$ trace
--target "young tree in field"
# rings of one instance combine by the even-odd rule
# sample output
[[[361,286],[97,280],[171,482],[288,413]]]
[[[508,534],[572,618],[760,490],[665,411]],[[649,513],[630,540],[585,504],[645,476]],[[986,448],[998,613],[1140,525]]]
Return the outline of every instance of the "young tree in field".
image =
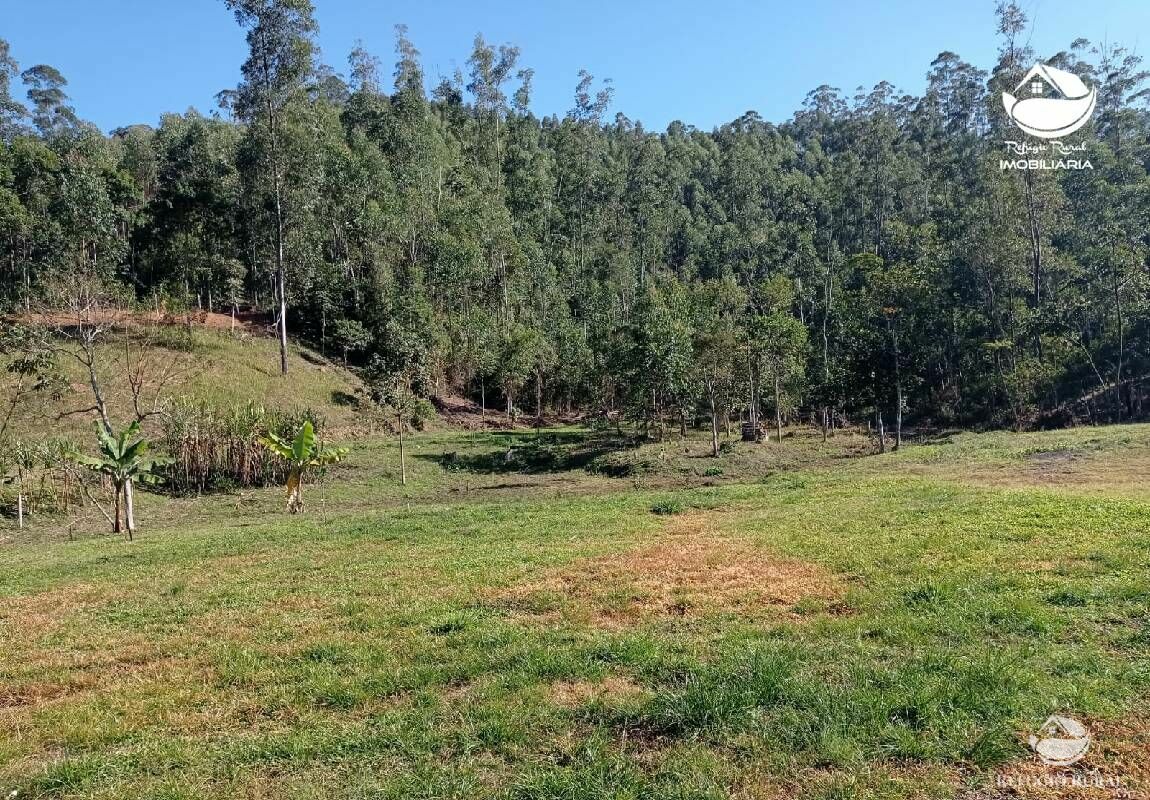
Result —
[[[102,421],[97,421],[94,425],[99,445],[99,457],[92,457],[74,451],[72,458],[81,465],[110,479],[114,490],[114,509],[113,532],[127,531],[129,541],[133,539],[136,528],[132,487],[134,482],[149,483],[159,481],[154,469],[170,462],[167,458],[149,455],[150,442],[140,435],[140,424],[136,421],[117,434],[105,426]]]
[[[428,389],[428,379],[426,365],[420,358],[420,352],[413,346],[409,348],[406,356],[390,362],[378,356],[374,358],[364,373],[371,397],[378,406],[389,408],[395,417],[398,436],[401,473],[401,483],[406,486],[407,478],[405,443],[407,434],[412,424],[420,421],[433,411],[422,393]]]
[[[287,462],[289,470],[286,486],[288,495],[287,502],[288,511],[293,514],[301,512],[304,506],[303,495],[304,479],[311,472],[341,461],[348,451],[346,447],[333,448],[323,446],[317,439],[312,421],[308,420],[303,423],[293,440],[289,442],[270,432],[260,440],[266,447]]]
[[[227,7],[234,12],[238,24],[247,29],[249,56],[242,66],[243,80],[235,96],[235,109],[240,118],[246,121],[256,142],[262,172],[270,185],[270,199],[273,233],[275,298],[277,307],[281,374],[287,374],[287,266],[285,246],[288,211],[285,207],[285,116],[291,104],[302,100],[303,91],[314,70],[316,21],[311,0],[225,0]]]

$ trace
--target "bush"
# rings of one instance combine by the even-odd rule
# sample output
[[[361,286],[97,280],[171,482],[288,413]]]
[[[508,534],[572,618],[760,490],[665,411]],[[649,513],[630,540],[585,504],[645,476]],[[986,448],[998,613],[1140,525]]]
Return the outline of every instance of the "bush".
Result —
[[[658,515],[672,515],[681,513],[687,508],[682,501],[672,498],[655,503],[651,507],[651,512]]]

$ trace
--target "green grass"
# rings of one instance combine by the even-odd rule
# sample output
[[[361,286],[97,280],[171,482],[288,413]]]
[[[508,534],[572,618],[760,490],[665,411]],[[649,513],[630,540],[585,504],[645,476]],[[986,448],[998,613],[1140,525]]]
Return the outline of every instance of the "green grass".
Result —
[[[734,446],[718,459],[704,458],[704,439],[649,445],[571,429],[501,433],[428,432],[410,442],[410,485],[400,487],[394,442],[359,439],[349,461],[308,493],[309,515],[288,517],[277,491],[173,501],[151,495],[141,498],[142,535],[133,545],[104,535],[63,539],[61,522],[45,520],[4,546],[0,582],[0,791],[55,798],[547,798],[950,797],[987,787],[995,771],[1027,759],[1023,738],[1055,710],[1105,725],[1141,708],[1150,692],[1150,499],[1124,467],[1150,455],[1150,427],[1048,433],[964,435],[882,456],[856,458],[864,440],[797,433],[780,444]],[[803,597],[788,605],[743,603],[696,586],[687,605],[605,622],[593,609],[634,602],[631,587],[573,583],[593,565],[640,565],[699,540],[747,562],[805,563],[839,587],[835,598]],[[1047,452],[1086,454],[1058,464],[1058,480],[1049,481]],[[569,699],[557,686],[604,687]],[[1137,735],[1150,735],[1144,713],[1133,722]]]

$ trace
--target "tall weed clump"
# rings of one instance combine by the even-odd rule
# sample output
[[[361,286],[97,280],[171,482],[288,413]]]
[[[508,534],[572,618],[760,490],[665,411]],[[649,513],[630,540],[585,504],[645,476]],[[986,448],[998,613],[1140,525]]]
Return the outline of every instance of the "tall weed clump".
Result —
[[[0,515],[16,518],[23,524],[25,517],[47,514],[67,513],[74,507],[82,504],[83,477],[78,475],[68,455],[76,448],[71,441],[63,438],[49,438],[36,441],[18,440],[4,443],[0,453]]]
[[[261,445],[261,438],[270,434],[290,439],[305,421],[310,421],[317,430],[323,425],[323,417],[313,410],[289,411],[268,408],[252,403],[240,406],[221,408],[201,400],[184,398],[172,404],[164,418],[158,443],[173,460],[164,473],[168,489],[174,494],[199,494],[284,484],[290,465]]]

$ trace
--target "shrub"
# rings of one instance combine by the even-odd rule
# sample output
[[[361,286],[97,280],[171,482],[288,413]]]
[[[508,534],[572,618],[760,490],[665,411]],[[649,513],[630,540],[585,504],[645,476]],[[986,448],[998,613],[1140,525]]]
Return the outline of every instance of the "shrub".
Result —
[[[686,507],[682,501],[672,498],[655,503],[651,507],[651,512],[658,515],[672,515],[682,513]]]

